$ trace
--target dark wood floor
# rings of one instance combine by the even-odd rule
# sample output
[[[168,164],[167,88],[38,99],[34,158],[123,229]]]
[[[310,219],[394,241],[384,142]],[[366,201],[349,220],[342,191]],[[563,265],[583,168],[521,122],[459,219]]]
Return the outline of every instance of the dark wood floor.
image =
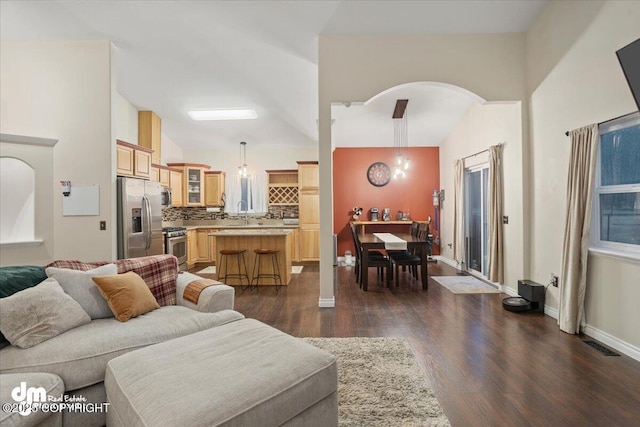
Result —
[[[582,342],[583,337],[568,335],[558,329],[555,319],[538,314],[518,314],[505,311],[500,304],[504,294],[455,295],[430,279],[428,292],[421,290],[417,282],[405,283],[398,289],[387,289],[378,284],[374,269],[370,271],[370,291],[364,292],[359,289],[352,269],[345,267],[335,268],[335,309],[318,309],[319,274],[317,265],[306,265],[302,274],[294,274],[290,285],[277,293],[274,287],[263,287],[256,291],[242,291],[236,287],[236,309],[247,317],[255,318],[297,337],[379,337],[383,336],[402,337],[408,341],[446,414],[454,426],[640,426],[640,363],[626,356],[608,358]],[[431,275],[455,275],[455,269],[441,263],[429,265]]]

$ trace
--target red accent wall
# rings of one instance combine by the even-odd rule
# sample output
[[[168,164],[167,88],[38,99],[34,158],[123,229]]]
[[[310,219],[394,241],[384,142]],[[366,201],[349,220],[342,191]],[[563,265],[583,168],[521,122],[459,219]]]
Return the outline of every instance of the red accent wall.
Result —
[[[425,220],[430,216],[435,220],[432,194],[434,189],[439,189],[439,147],[419,147],[409,148],[408,155],[412,163],[404,179],[392,179],[390,183],[382,187],[376,187],[370,184],[367,178],[367,170],[372,163],[381,161],[386,163],[393,170],[394,163],[397,149],[390,147],[383,148],[336,148],[333,154],[333,187],[334,231],[338,236],[338,255],[342,257],[347,249],[355,253],[348,225],[353,213],[352,208],[358,205],[364,209],[360,219],[367,220],[370,207],[378,207],[381,215],[384,208],[391,208],[391,219],[395,219],[398,210],[409,211],[413,220]],[[367,232],[386,231],[408,232],[407,225],[382,225],[367,226]],[[432,253],[439,254],[439,248],[434,244]],[[431,233],[436,223],[432,222]]]

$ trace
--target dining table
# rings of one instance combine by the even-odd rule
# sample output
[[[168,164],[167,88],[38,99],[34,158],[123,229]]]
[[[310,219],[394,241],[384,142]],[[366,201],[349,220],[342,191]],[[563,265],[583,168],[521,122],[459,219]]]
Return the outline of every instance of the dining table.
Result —
[[[421,239],[409,233],[392,233],[394,236],[407,242],[407,250],[411,251],[415,249],[415,254],[421,258],[421,267],[420,274],[422,282],[422,290],[428,290],[428,247],[429,241],[426,239]],[[378,249],[385,249],[385,242],[373,233],[358,233],[357,237],[362,249],[361,270],[362,268],[362,290],[368,291],[368,251]]]

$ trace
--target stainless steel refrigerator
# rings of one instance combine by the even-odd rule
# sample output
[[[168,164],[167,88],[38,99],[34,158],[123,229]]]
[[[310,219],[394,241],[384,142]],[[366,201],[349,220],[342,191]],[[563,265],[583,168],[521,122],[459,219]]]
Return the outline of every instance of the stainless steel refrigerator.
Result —
[[[161,204],[161,183],[132,178],[117,177],[117,186],[118,259],[155,255],[163,253],[163,242]]]

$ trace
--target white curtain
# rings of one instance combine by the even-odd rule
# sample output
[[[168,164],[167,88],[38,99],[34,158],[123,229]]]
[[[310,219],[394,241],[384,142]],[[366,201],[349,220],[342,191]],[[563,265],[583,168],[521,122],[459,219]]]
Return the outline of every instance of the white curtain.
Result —
[[[567,202],[563,252],[562,257],[562,271],[560,280],[559,309],[558,323],[561,330],[573,334],[579,333],[580,326],[584,313],[584,303],[586,287],[587,261],[594,185],[595,169],[598,145],[598,127],[596,123],[570,132],[571,142],[571,153],[567,185]]]
[[[464,261],[464,200],[463,196],[464,180],[464,160],[456,160],[455,165],[454,190],[454,229],[453,238],[454,260],[460,264]]]
[[[504,278],[503,253],[503,231],[502,227],[503,205],[502,155],[502,145],[497,145],[489,147],[489,166],[488,217],[488,271],[487,277],[490,281],[498,283],[503,283]]]
[[[241,199],[241,190],[240,175],[237,174],[233,175],[228,175],[226,179],[226,189],[225,193],[226,197],[225,212],[231,214],[236,214],[238,211],[238,203]]]
[[[263,213],[267,212],[267,189],[266,172],[254,174],[247,176],[247,206],[243,203],[239,206],[242,195],[241,176],[237,174],[228,176],[226,182],[226,201],[225,212],[231,214],[237,214],[239,207],[242,212],[246,209],[252,213]]]
[[[250,181],[251,186],[252,202],[250,209],[257,213],[267,213],[267,177],[266,172],[263,172],[252,175]]]

